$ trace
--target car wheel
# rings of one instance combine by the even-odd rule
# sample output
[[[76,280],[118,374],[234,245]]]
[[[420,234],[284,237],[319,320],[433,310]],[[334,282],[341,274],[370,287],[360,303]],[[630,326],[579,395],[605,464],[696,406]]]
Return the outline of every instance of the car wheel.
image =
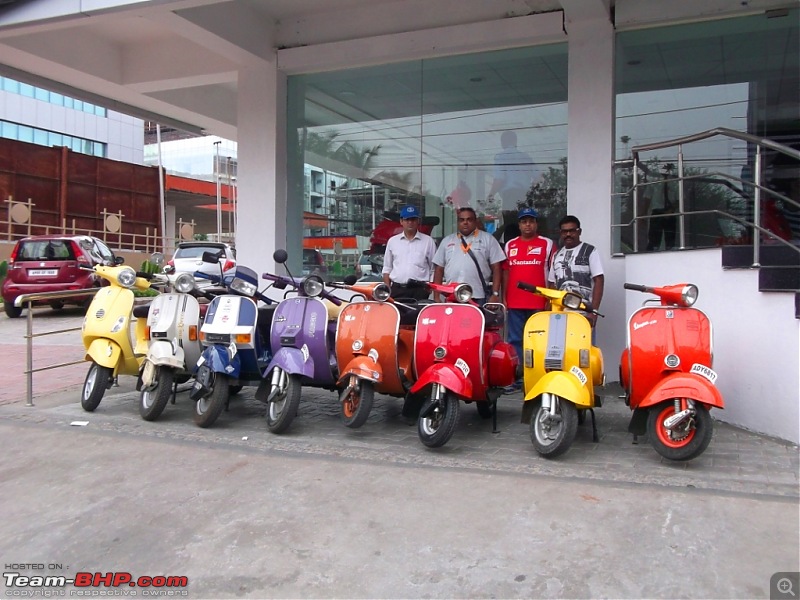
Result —
[[[16,307],[13,303],[5,301],[3,302],[5,313],[10,318],[17,318],[21,316],[22,308]]]

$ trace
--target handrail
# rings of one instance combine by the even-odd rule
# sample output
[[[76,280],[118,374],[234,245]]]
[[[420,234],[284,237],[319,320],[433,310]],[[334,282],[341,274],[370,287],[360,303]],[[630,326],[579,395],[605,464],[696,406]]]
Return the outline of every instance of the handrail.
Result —
[[[52,300],[92,295],[98,292],[100,288],[95,287],[86,289],[52,292],[43,292],[19,295],[14,302],[15,307],[20,307],[27,302],[27,333],[25,337],[27,341],[27,357],[26,362],[27,368],[25,372],[27,380],[27,397],[26,406],[33,407],[33,373],[82,363],[84,360],[55,364],[33,369],[33,338],[56,334],[78,331],[81,327],[50,331],[36,334],[33,333],[33,318],[32,303],[41,300]]]
[[[761,199],[764,192],[800,208],[800,203],[762,185],[763,156],[762,151],[765,147],[800,161],[800,151],[772,140],[725,128],[715,128],[706,131],[665,141],[635,146],[631,150],[631,158],[613,162],[614,166],[633,168],[633,185],[627,193],[632,193],[632,217],[628,225],[633,224],[633,252],[639,252],[639,221],[663,215],[639,215],[639,188],[648,185],[676,180],[678,187],[678,208],[669,215],[678,217],[679,248],[684,249],[686,245],[685,216],[713,212],[730,218],[754,229],[791,247],[796,247],[761,226]],[[685,203],[684,184],[686,180],[703,178],[707,179],[708,173],[697,176],[684,176],[684,163],[683,144],[707,139],[719,135],[726,136],[755,145],[754,170],[754,181],[748,181],[722,173],[713,173],[713,175],[736,181],[753,188],[753,223],[719,211],[685,211]],[[639,169],[647,171],[646,164],[639,162],[641,152],[677,146],[677,177],[671,178],[665,177],[657,182],[639,183]],[[760,267],[760,235],[753,235],[753,267]],[[740,191],[741,195],[748,201],[751,200]]]
[[[691,135],[655,143],[635,146],[631,148],[631,153],[635,158],[641,152],[681,145],[710,138],[719,135],[723,135],[768,148],[785,154],[796,159],[800,160],[800,151],[784,145],[769,139],[760,137],[730,129],[720,127]]]

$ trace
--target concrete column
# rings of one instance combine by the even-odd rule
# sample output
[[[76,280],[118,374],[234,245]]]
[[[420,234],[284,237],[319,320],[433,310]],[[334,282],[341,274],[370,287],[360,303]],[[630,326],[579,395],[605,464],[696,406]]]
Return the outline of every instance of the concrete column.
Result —
[[[607,318],[598,320],[598,343],[603,350],[608,380],[616,380],[616,362],[625,343],[625,323],[623,290],[624,266],[623,258],[611,258],[611,221],[612,167],[614,144],[615,93],[614,86],[614,30],[607,10],[600,1],[591,5],[597,10],[587,11],[585,3],[564,1],[569,52],[568,65],[568,213],[578,217],[582,225],[582,240],[596,246],[601,253],[605,274],[604,296],[600,310]]]
[[[166,247],[163,249],[168,258],[171,257],[174,252],[176,244],[176,240],[179,234],[177,230],[177,224],[176,207],[173,205],[165,205],[166,219],[166,229],[164,233],[164,238],[166,241]]]
[[[260,276],[265,271],[274,271],[272,254],[275,249],[286,247],[287,239],[299,240],[302,226],[302,206],[297,217],[287,215],[285,126],[286,102],[286,78],[273,62],[240,70],[238,74],[238,113],[237,118],[238,140],[238,194],[237,198],[238,226],[236,234],[237,260],[243,264],[254,269]]]

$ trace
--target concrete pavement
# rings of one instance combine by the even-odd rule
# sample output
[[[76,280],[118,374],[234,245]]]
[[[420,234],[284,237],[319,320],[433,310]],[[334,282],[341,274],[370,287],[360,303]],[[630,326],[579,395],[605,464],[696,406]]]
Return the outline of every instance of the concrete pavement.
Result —
[[[187,576],[187,597],[467,597],[770,598],[772,574],[799,571],[798,447],[719,423],[707,453],[688,464],[663,461],[644,439],[635,446],[626,430],[629,411],[610,386],[606,404],[597,411],[600,443],[592,443],[590,427],[583,426],[568,454],[552,462],[538,457],[520,420],[521,394],[501,398],[497,435],[470,405],[463,405],[459,428],[447,447],[434,451],[424,448],[400,416],[400,400],[380,396],[366,426],[352,432],[341,425],[334,393],[305,389],[299,415],[287,435],[275,436],[266,431],[263,407],[246,388],[212,429],[200,430],[191,421],[192,403],[183,392],[155,424],[140,420],[132,378],[109,391],[95,413],[85,413],[77,402],[86,366],[78,365],[35,376],[35,407],[24,407],[24,378],[16,372],[0,391],[0,428],[4,450],[0,463],[0,548],[5,566],[44,563],[46,575],[122,571],[138,576]],[[0,339],[7,354],[19,352],[14,331],[25,322],[0,318]],[[47,344],[42,337],[40,359],[50,352],[65,355],[76,339]],[[88,590],[145,594],[150,588]],[[59,319],[81,323],[78,314],[49,318],[60,329]],[[5,595],[32,590],[6,585]],[[22,394],[13,391],[22,378]]]

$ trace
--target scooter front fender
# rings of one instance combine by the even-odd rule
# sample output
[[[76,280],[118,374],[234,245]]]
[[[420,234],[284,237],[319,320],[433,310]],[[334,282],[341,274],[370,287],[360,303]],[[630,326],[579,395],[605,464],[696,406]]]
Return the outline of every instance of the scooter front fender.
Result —
[[[691,373],[675,372],[660,380],[647,394],[637,408],[647,408],[665,401],[672,400],[676,398],[688,398],[709,406],[724,408],[724,401],[717,387],[709,381],[701,376]]]
[[[201,357],[204,361],[203,364],[207,365],[212,372],[220,373],[238,380],[241,368],[241,362],[238,352],[231,358],[227,346],[217,345],[212,345],[205,348]]]
[[[556,395],[565,399],[582,408],[593,408],[592,396],[587,386],[583,384],[577,377],[565,371],[552,371],[547,373],[537,381],[537,383],[525,394],[524,401],[528,402],[538,397],[544,393],[548,393]]]
[[[341,385],[345,384],[348,378],[353,375],[361,379],[379,383],[383,380],[383,368],[371,358],[367,356],[356,356],[349,362],[341,373],[337,383]]]
[[[175,347],[171,342],[165,340],[150,343],[147,354],[147,359],[156,366],[166,366],[178,369],[184,369],[185,363],[185,356],[184,349],[179,346]]]
[[[276,352],[263,374],[264,378],[276,367],[280,367],[286,372],[291,375],[303,375],[301,376],[312,378],[314,374],[314,360],[310,355],[306,361],[304,354],[299,349],[291,347],[281,347]]]
[[[87,349],[85,356],[85,360],[91,360],[102,367],[114,369],[116,371],[121,360],[122,354],[122,350],[119,344],[108,338],[97,338],[92,341]]]
[[[458,368],[451,364],[445,363],[436,363],[428,368],[417,380],[410,389],[410,393],[414,394],[419,392],[428,386],[436,383],[464,398],[471,399],[473,395],[473,388],[471,380],[462,373]]]

